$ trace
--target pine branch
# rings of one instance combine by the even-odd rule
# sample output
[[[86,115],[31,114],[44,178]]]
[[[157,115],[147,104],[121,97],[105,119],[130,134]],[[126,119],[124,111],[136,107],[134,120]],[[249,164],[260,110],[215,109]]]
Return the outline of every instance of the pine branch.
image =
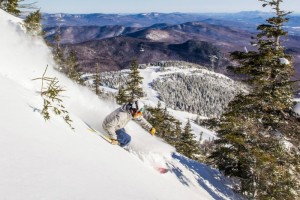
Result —
[[[41,89],[40,93],[44,103],[41,113],[46,121],[50,120],[51,116],[49,110],[53,111],[55,115],[61,115],[66,123],[70,126],[73,131],[74,129],[71,123],[72,121],[69,116],[69,114],[62,103],[64,102],[61,98],[61,93],[65,91],[59,84],[59,82],[56,77],[52,78],[48,77],[45,77],[48,68],[48,64],[41,78],[36,78],[32,80],[40,80],[42,81],[41,85]]]

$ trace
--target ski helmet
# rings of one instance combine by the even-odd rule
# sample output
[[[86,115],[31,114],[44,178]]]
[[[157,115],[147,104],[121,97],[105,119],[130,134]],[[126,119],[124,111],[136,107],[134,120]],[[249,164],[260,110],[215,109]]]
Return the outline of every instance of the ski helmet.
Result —
[[[136,112],[139,112],[144,113],[144,104],[140,101],[134,101],[132,104],[131,109]]]

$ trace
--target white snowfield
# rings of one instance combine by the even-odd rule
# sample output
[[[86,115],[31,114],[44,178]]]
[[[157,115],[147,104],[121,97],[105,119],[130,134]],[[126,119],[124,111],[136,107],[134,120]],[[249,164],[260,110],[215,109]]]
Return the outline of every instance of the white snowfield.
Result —
[[[168,39],[170,37],[168,33],[169,32],[158,30],[151,30],[146,36],[147,39],[155,41],[163,40],[164,39]]]
[[[221,199],[240,199],[232,191],[228,182],[218,171],[207,166],[188,159],[176,153],[174,149],[157,138],[153,137],[132,121],[126,128],[133,138],[130,153],[117,146],[113,146],[88,130],[87,123],[101,132],[101,122],[107,114],[114,110],[117,106],[111,102],[104,102],[100,100],[86,88],[77,85],[60,73],[53,69],[54,63],[49,49],[40,38],[36,38],[26,35],[19,25],[20,19],[11,16],[0,9],[0,89],[1,93],[0,106],[0,200],[97,200],[101,199],[118,200],[179,200],[186,199],[190,200]],[[75,131],[71,130],[61,117],[52,114],[51,120],[46,122],[40,113],[43,105],[43,100],[40,95],[41,81],[32,79],[41,77],[47,65],[49,66],[46,76],[51,77],[57,77],[66,91],[62,94],[63,103],[70,114]],[[156,166],[164,166],[170,169],[169,173],[161,174],[153,168]]]

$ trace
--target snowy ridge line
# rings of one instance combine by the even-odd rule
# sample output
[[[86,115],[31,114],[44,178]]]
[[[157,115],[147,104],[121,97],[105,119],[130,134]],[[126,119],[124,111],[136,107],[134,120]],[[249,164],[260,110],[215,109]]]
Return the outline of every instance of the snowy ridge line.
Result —
[[[215,76],[219,78],[222,78],[227,79],[233,82],[234,82],[233,80],[226,76],[222,74],[213,72],[213,71],[206,69],[202,69],[191,67],[192,68],[187,68],[173,67],[165,67],[164,70],[165,71],[159,72],[162,76],[163,75],[176,72],[177,73],[183,73],[187,75],[195,75],[195,73],[201,75],[210,75]],[[155,67],[156,69],[159,67]]]

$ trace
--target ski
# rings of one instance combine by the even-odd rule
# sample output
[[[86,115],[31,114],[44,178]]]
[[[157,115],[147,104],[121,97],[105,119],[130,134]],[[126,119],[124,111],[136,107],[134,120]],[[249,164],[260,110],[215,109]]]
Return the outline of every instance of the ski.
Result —
[[[89,127],[88,128],[89,131],[98,135],[106,141],[110,143],[112,142],[110,138],[106,135],[100,132],[93,128],[88,124],[87,123],[85,124]],[[153,168],[161,174],[164,174],[168,172],[170,170],[164,167],[161,167],[153,166]],[[122,148],[125,150],[130,153],[130,150],[128,149]]]
[[[157,167],[155,168],[159,173],[163,174],[167,173],[169,170],[169,169],[161,167]]]
[[[98,131],[93,128],[87,124],[88,128],[89,131],[94,133],[98,135],[108,142],[111,143],[112,143],[112,141],[109,137]]]

